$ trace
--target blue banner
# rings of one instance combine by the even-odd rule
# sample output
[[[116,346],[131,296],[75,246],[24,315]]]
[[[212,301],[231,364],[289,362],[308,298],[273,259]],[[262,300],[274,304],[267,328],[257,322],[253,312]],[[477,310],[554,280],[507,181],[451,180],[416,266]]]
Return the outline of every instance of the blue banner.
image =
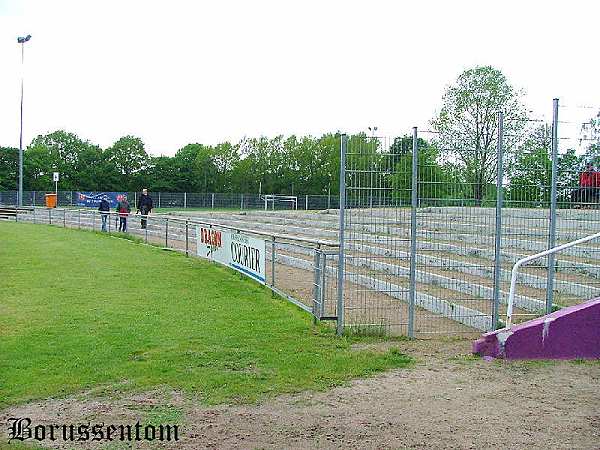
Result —
[[[127,193],[121,192],[76,192],[76,198],[77,206],[84,207],[89,207],[98,208],[99,205],[102,198],[106,198],[109,202],[111,208],[116,208],[119,201],[127,197]]]

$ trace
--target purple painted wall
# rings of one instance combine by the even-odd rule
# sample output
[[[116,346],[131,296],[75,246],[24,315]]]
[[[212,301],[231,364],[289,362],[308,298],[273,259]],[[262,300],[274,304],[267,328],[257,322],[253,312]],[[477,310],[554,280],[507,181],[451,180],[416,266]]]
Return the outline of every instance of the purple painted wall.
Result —
[[[487,333],[473,343],[473,353],[496,358],[500,357],[508,359],[600,359],[600,297],[576,306],[568,307],[537,319],[513,326],[509,329],[503,329]]]

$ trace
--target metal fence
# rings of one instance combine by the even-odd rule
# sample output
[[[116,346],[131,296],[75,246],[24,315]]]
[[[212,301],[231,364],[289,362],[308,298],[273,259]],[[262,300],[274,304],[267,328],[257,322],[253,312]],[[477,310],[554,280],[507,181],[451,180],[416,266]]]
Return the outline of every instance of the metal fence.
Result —
[[[150,192],[152,199],[156,208],[185,209],[207,209],[214,210],[219,209],[242,210],[264,210],[268,205],[268,209],[281,210],[297,209],[306,210],[322,210],[339,208],[339,197],[335,195],[296,195],[297,200],[295,204],[285,201],[278,200],[265,202],[265,195],[255,194],[215,193],[186,193]],[[45,206],[45,194],[53,192],[48,191],[23,191],[23,206]],[[77,191],[70,191],[58,190],[57,207],[77,207]],[[18,201],[18,191],[0,191],[0,205],[16,205]],[[137,202],[138,192],[128,192],[127,196],[130,202]]]
[[[511,267],[521,258],[597,232],[600,221],[600,188],[581,187],[580,168],[567,162],[573,155],[574,131],[567,128],[568,121],[558,121],[560,106],[555,100],[551,127],[530,118],[511,118],[498,113],[492,133],[484,148],[463,139],[458,143],[444,143],[437,130],[415,128],[403,138],[354,136],[341,139],[340,196],[298,196],[297,210],[291,211],[289,202],[265,212],[263,198],[256,194],[153,194],[156,206],[178,208],[168,217],[151,216],[152,225],[144,239],[182,249],[184,223],[208,223],[212,226],[251,230],[267,238],[271,268],[267,283],[277,292],[299,303],[317,317],[338,318],[338,329],[377,334],[397,334],[422,337],[440,334],[480,333],[502,326],[509,295]],[[600,295],[600,243],[590,242],[524,265],[517,279],[519,286],[514,303],[516,316],[523,320]],[[98,227],[93,211],[81,212],[88,228]],[[519,139],[510,133],[533,124],[535,128]],[[65,226],[74,226],[74,214],[66,210]],[[512,120],[523,120],[522,127],[504,126]],[[63,205],[74,197],[64,193],[58,197]],[[131,232],[140,234],[134,217]]]
[[[552,127],[540,127],[510,149],[506,147],[513,139],[504,132],[504,114],[498,114],[493,141],[484,148],[466,145],[446,147],[438,141],[438,131],[413,129],[409,147],[398,146],[395,139],[383,137],[344,138],[342,145],[345,186],[343,254],[345,279],[345,327],[382,330],[386,333],[420,336],[488,331],[501,326],[508,302],[511,266],[521,257],[594,233],[600,218],[598,189],[580,188],[579,169],[561,170],[559,160],[571,151],[559,134],[558,105],[555,101]],[[519,293],[515,297],[515,309],[521,321],[600,295],[599,245],[588,243],[562,253],[528,263],[519,275]]]
[[[314,316],[316,320],[337,320],[336,304],[337,298],[337,270],[332,257],[337,253],[337,242],[284,234],[273,233],[204,220],[163,215],[153,215],[145,216],[130,214],[127,218],[127,233],[119,233],[119,214],[112,212],[105,215],[106,221],[104,230],[108,233],[132,236],[146,243],[183,253],[190,257],[199,256],[197,242],[198,238],[197,227],[201,226],[220,231],[226,230],[253,236],[265,240],[267,265],[265,269],[266,278],[265,285],[274,292],[282,296]],[[103,225],[102,213],[92,209],[25,207],[18,210],[15,220],[19,222],[25,222],[101,232]],[[147,220],[146,227],[142,228],[142,220]]]

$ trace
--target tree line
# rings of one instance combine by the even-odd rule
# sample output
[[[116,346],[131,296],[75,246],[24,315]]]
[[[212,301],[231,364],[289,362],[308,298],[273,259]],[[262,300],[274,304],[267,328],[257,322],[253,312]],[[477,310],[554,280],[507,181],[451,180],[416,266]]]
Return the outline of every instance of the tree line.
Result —
[[[226,142],[213,146],[196,143],[185,145],[173,157],[147,155],[142,139],[134,136],[124,136],[106,149],[67,131],[60,130],[35,138],[24,152],[24,190],[53,190],[52,171],[61,173],[60,188],[66,190],[97,191],[137,191],[145,187],[152,191],[179,192],[264,193],[314,195],[339,194],[340,132],[327,133],[319,137],[303,136],[245,138],[236,143]],[[507,200],[536,203],[549,201],[551,172],[551,127],[545,123],[531,128],[522,99],[523,93],[513,87],[499,70],[486,66],[465,70],[446,91],[439,111],[430,124],[433,132],[418,140],[419,156],[419,197],[423,199],[473,199],[477,205],[496,198],[495,184],[497,163],[498,110],[504,111],[504,141],[505,193]],[[366,186],[379,196],[391,196],[403,202],[410,201],[412,148],[412,136],[399,136],[387,142],[360,133],[348,137],[347,180],[351,197],[360,202]],[[591,143],[584,154],[578,156],[572,148],[559,156],[559,197],[566,199],[571,188],[577,185],[579,172],[587,162],[600,163],[600,147],[599,118],[591,119],[587,132]],[[17,185],[18,149],[0,147],[0,190],[15,190]]]

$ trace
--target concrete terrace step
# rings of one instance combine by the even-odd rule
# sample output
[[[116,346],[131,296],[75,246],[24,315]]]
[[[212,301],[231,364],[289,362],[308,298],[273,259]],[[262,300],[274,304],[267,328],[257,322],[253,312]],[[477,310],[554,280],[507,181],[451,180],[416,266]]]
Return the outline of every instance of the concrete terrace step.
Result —
[[[307,228],[306,226],[257,223],[252,221],[224,219],[228,216],[219,216],[219,223],[249,228],[253,228],[263,231],[276,231],[282,233],[291,233],[307,236],[332,239],[337,238],[337,231],[318,228]],[[435,250],[452,252],[466,256],[481,256],[493,261],[494,257],[493,250],[463,247],[452,244],[420,241],[418,245],[418,250]],[[424,255],[418,255],[419,262],[423,264],[430,264],[441,265],[461,272],[479,276],[493,277],[491,270],[481,269],[472,264]],[[566,294],[587,298],[595,293],[596,288],[578,283],[557,280],[555,285],[557,290]],[[374,245],[356,244],[350,241],[347,248],[358,248],[351,246],[361,245],[362,250],[379,256],[406,257],[406,253],[401,251],[391,252]],[[545,287],[546,278],[539,277],[522,274],[519,280],[533,287],[541,289]],[[372,244],[381,245],[388,243],[386,238],[374,236],[370,238],[364,237],[363,239]],[[502,256],[513,264],[524,255],[518,254],[511,254],[504,252]],[[562,263],[559,259],[559,269],[573,269],[572,263]],[[597,267],[590,265],[591,275],[599,275],[600,271]],[[503,271],[503,280],[507,281],[510,275],[507,271]],[[586,267],[578,267],[576,272],[585,272]]]
[[[245,216],[239,216],[233,217],[225,215],[219,215],[215,217],[203,217],[204,220],[225,223],[230,225],[250,228],[254,227],[262,231],[276,229],[280,232],[288,231],[305,235],[320,235],[329,239],[337,239],[337,230],[333,228],[326,228],[327,223],[286,220],[281,223],[273,221],[259,223]],[[468,243],[473,250],[472,254],[486,254],[493,259],[493,250],[487,251],[486,247],[493,246],[493,235],[484,236],[469,234],[431,233],[419,232],[418,242],[422,243],[424,237],[428,241],[440,241],[463,242]],[[529,254],[545,250],[547,246],[546,241],[539,241],[519,239],[505,239],[503,247],[504,256],[519,254],[519,258],[511,258],[511,262],[515,262],[524,254]],[[586,247],[575,247],[564,252],[566,255],[600,261],[600,247],[590,246]],[[361,236],[363,240],[371,243],[386,242],[388,236],[378,234],[374,232],[371,236]],[[455,244],[440,242],[437,246],[438,250],[458,251],[463,255],[465,251]],[[410,236],[410,230],[394,227],[397,231],[393,237],[409,240]],[[595,268],[591,266],[592,270],[582,273],[600,274]],[[352,240],[353,236],[351,230],[346,240]],[[473,247],[473,243],[484,247],[482,248]],[[369,225],[362,228],[369,228]]]

